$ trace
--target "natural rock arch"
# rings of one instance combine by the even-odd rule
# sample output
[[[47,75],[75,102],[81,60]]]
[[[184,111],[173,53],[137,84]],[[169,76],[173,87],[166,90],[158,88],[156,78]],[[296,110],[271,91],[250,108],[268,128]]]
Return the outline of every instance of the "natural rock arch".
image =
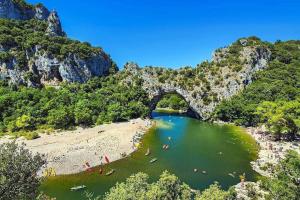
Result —
[[[126,81],[130,81],[137,78],[141,80],[140,83],[142,88],[148,93],[149,97],[152,101],[149,108],[153,110],[153,106],[157,100],[161,98],[161,96],[167,93],[176,93],[183,97],[189,105],[190,109],[198,119],[208,120],[210,118],[216,107],[223,100],[228,99],[242,90],[252,82],[253,75],[258,71],[266,68],[271,57],[271,51],[267,48],[263,46],[243,46],[239,53],[239,59],[241,60],[241,64],[237,66],[227,66],[217,67],[217,63],[221,63],[227,60],[226,54],[230,54],[228,48],[220,49],[214,53],[211,67],[203,68],[202,77],[205,81],[196,84],[194,80],[190,80],[186,77],[182,78],[182,72],[187,69],[199,76],[200,73],[196,70],[202,70],[202,68],[183,68],[176,70],[153,67],[148,67],[140,68],[136,63],[127,63],[125,66],[125,72],[128,76]],[[191,76],[191,79],[200,79],[195,76]],[[190,85],[184,82],[190,82],[195,85]],[[248,45],[244,43],[241,45]]]

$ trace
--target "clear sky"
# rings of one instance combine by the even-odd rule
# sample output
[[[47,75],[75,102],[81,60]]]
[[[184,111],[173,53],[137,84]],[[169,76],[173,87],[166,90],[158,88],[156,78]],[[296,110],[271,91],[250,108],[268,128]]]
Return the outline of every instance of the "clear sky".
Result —
[[[133,61],[138,63],[142,66],[148,65],[169,67],[194,66],[202,61],[211,59],[211,54],[216,48],[225,46],[241,37],[256,35],[264,40],[273,41],[278,40],[300,39],[300,0],[28,0],[32,3],[41,2],[49,8],[57,10],[61,19],[64,29],[70,38],[87,41],[96,46],[101,46],[117,63],[120,68],[128,61]]]

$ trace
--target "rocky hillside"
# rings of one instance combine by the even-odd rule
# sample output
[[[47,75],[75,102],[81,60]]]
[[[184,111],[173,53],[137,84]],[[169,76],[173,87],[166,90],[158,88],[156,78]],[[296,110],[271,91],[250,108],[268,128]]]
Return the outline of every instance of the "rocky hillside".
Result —
[[[48,22],[48,26],[46,32],[46,34],[53,36],[65,36],[65,34],[62,29],[60,20],[56,12],[54,11],[51,12],[45,7],[41,4],[33,5],[28,4],[23,0],[1,0],[0,3],[0,18],[12,19],[17,20],[28,20],[33,19],[46,21]]]
[[[23,84],[28,86],[55,85],[62,81],[69,82],[85,82],[95,76],[102,76],[108,74],[110,70],[115,70],[116,68],[109,56],[100,48],[96,48],[87,43],[83,43],[68,39],[62,29],[60,19],[55,11],[51,12],[41,4],[35,5],[30,5],[22,0],[0,0],[0,79],[4,79],[13,84]]]
[[[213,54],[213,58],[211,62],[203,62],[195,68],[187,67],[176,70],[162,68],[150,67],[140,68],[136,63],[129,63],[125,66],[125,70],[128,75],[127,82],[132,78],[137,78],[141,79],[142,85],[152,99],[152,108],[154,108],[163,95],[167,93],[177,93],[183,97],[189,104],[191,109],[198,118],[206,119],[210,118],[211,114],[219,103],[223,100],[231,97],[243,89],[252,82],[252,78],[255,73],[260,70],[266,68],[271,57],[271,53],[267,44],[252,36],[251,38],[241,39],[228,47],[219,49]]]

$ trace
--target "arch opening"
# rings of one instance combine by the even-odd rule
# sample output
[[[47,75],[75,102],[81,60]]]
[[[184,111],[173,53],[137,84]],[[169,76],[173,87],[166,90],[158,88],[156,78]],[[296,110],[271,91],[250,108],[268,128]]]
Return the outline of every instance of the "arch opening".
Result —
[[[195,111],[193,109],[190,105],[190,104],[182,95],[175,91],[171,91],[173,92],[164,92],[153,97],[150,103],[150,117],[152,117],[153,110],[154,111],[161,112],[171,114],[169,113],[185,115],[193,118],[200,119],[201,119],[200,115]]]

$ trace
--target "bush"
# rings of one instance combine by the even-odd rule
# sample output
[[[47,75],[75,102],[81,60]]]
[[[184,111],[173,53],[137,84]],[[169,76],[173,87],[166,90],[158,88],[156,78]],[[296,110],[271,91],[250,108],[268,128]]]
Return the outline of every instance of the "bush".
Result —
[[[300,186],[299,182],[300,172],[300,155],[293,151],[289,151],[285,159],[280,162],[276,168],[275,176],[272,178],[267,178],[263,179],[263,188],[268,192],[267,199],[271,199],[292,200],[298,200],[300,195]]]
[[[176,176],[169,173],[169,172],[165,171],[160,177],[158,181],[153,183],[149,183],[148,180],[149,179],[148,175],[143,173],[139,173],[128,178],[125,182],[121,183],[117,183],[115,187],[111,188],[109,192],[106,193],[104,198],[105,200],[126,199],[163,199],[168,200],[181,199],[185,199],[187,200],[192,198],[192,194],[191,190],[189,186],[179,180]]]
[[[46,164],[45,158],[38,154],[33,156],[32,153],[25,149],[23,145],[19,146],[13,142],[13,143],[0,144],[0,200],[11,199],[35,199],[38,193],[38,189],[40,185],[41,181],[37,174],[41,167]]]

